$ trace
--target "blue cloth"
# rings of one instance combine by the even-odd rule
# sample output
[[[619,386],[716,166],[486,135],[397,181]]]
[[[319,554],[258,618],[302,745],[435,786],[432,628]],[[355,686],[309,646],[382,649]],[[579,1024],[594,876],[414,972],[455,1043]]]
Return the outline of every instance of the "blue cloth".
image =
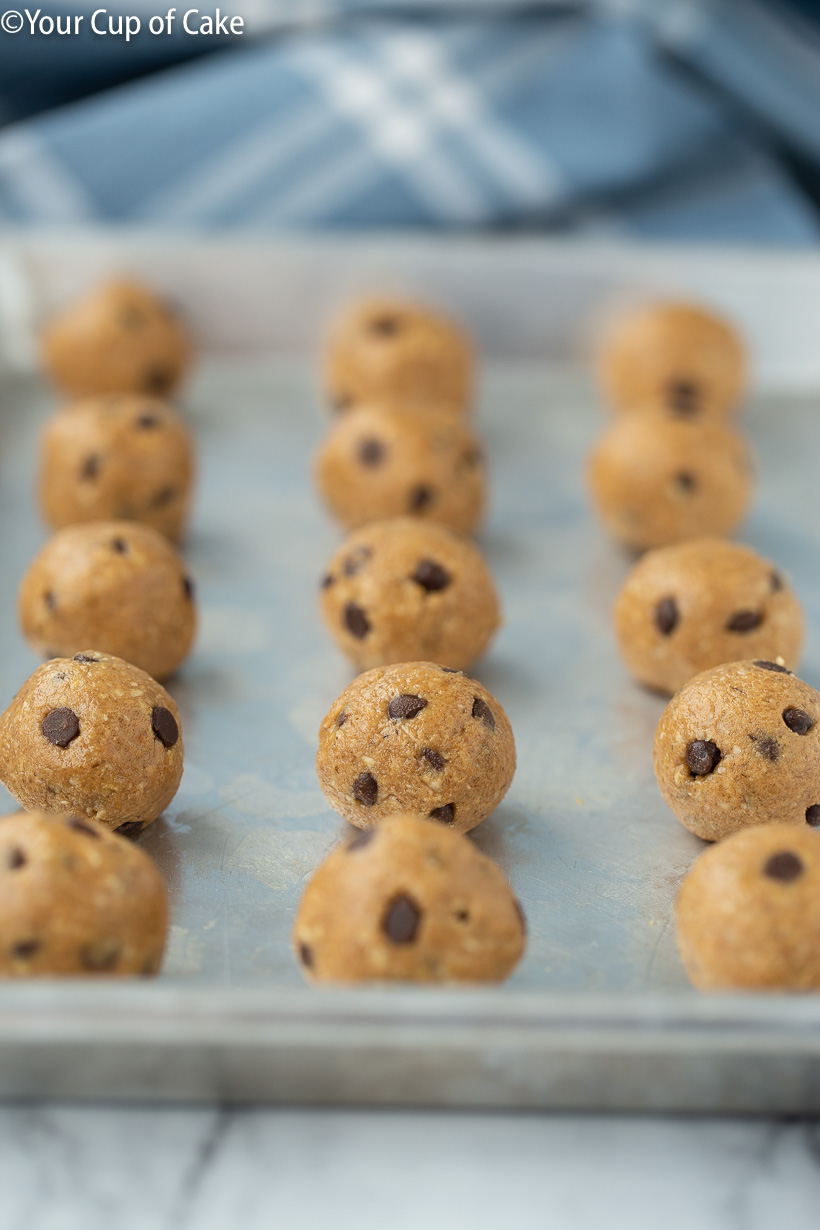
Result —
[[[0,130],[0,220],[22,224],[108,221],[176,226],[261,228],[394,226],[559,228],[650,237],[801,244],[820,238],[817,208],[788,170],[792,160],[820,168],[820,30],[792,4],[763,4],[761,0],[640,0],[566,4],[482,3],[478,0],[311,3],[239,0],[222,12],[249,15],[246,34],[207,41],[176,26],[173,34],[154,37],[145,30],[148,14],[167,11],[167,5],[134,0],[118,10],[143,14],[143,30],[132,42],[88,33],[89,4],[73,2],[86,16],[84,36],[0,35],[0,115],[17,117]],[[41,13],[66,13],[71,6],[46,1]]]

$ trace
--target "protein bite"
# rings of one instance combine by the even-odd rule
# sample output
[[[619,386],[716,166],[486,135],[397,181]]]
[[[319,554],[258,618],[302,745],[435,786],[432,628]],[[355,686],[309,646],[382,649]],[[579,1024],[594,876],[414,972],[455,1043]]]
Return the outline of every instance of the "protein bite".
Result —
[[[363,406],[344,415],[331,428],[317,454],[315,471],[318,488],[332,512],[349,530],[376,520],[405,515],[440,523],[460,533],[471,533],[480,521],[485,504],[486,480],[483,453],[476,435],[463,423],[437,413],[423,412],[411,416],[392,410]]]
[[[790,668],[797,666],[804,635],[803,608],[782,572],[750,548],[717,538],[704,538],[647,552],[632,569],[615,603],[614,620],[620,654],[633,675],[641,682],[660,691],[674,692],[693,676],[713,666],[747,657],[785,662]]]
[[[428,662],[411,662],[377,668],[358,676],[333,705],[320,727],[317,769],[320,785],[331,806],[358,828],[371,828],[390,815],[402,812],[433,819],[462,833],[474,827],[494,811],[509,788],[515,769],[515,745],[509,721],[498,700],[482,685],[460,673]]]
[[[746,381],[746,361],[743,343],[732,326],[711,311],[690,303],[670,302],[645,306],[625,316],[613,330],[600,353],[600,376],[604,392],[614,407],[626,411],[656,409],[682,419],[723,418],[735,408],[743,393]]]
[[[697,860],[680,888],[675,909],[679,953],[691,982],[701,990],[781,990],[804,991],[820,989],[820,836],[816,832],[770,824],[735,834],[703,853]]]
[[[187,427],[167,403],[146,397],[116,396],[88,399],[63,408],[46,423],[41,437],[38,496],[45,520],[53,530],[75,523],[112,519],[142,522],[177,541],[184,532],[188,516],[194,471],[193,445]]]
[[[662,797],[680,821],[699,836],[712,842],[749,826],[771,823],[794,826],[820,825],[820,694],[778,663],[759,660],[721,664],[694,677],[671,699],[658,725],[654,743],[654,766]]]
[[[753,484],[750,453],[743,437],[718,423],[674,421],[656,413],[641,416],[633,415],[620,417],[600,439],[591,456],[588,475],[593,505],[605,527],[623,544],[639,551],[709,535],[729,534],[742,520],[749,506]]]
[[[293,931],[294,947],[303,972],[310,981],[360,982],[371,980],[398,980],[432,982],[497,982],[507,977],[520,959],[525,945],[524,915],[501,870],[463,836],[425,819],[403,815],[390,817],[377,829],[358,833],[334,850],[315,872],[302,896]]]
[[[153,862],[139,847],[81,816],[36,812],[11,814],[0,819],[0,977],[156,975],[162,962],[168,926],[168,900],[163,879]]]
[[[422,306],[401,300],[381,299],[358,304],[347,310],[332,329],[326,347],[324,370],[324,384],[327,397],[336,410],[347,410],[357,405],[377,402],[403,409],[433,407],[458,416],[464,412],[470,401],[473,372],[473,353],[467,338],[452,322]]]
[[[320,595],[323,618],[335,642],[360,671],[395,662],[431,660],[459,670],[469,665],[484,652],[499,622],[499,607],[492,576],[480,552],[470,541],[439,525],[405,517],[371,524],[351,533],[334,554],[322,579]]]
[[[35,557],[22,580],[18,597],[18,615],[22,632],[36,653],[46,657],[71,657],[85,646],[93,645],[105,653],[125,659],[160,681],[173,673],[188,654],[194,635],[196,620],[193,586],[179,554],[164,536],[149,527],[130,522],[108,521],[69,526],[57,532]]]
[[[167,304],[144,286],[128,279],[116,279],[96,288],[55,316],[41,335],[41,356],[47,372],[60,391],[71,398],[117,393],[169,394],[176,388],[190,363],[191,346],[186,332]]]
[[[165,689],[145,672],[116,657],[87,649],[70,659],[56,658],[43,665],[32,675],[0,718],[0,782],[25,809],[73,813],[95,820],[125,836],[133,836],[160,815],[176,794],[183,771],[183,749],[178,708]]]

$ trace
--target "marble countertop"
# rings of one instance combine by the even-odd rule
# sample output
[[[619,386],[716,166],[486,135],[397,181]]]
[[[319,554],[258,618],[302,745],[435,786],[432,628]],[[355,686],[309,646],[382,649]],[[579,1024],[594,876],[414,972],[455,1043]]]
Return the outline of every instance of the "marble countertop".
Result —
[[[86,1107],[47,1104],[0,1108],[0,1224],[4,1230],[224,1230],[372,1230],[489,1230],[511,1224],[517,1230],[620,1230],[800,1230],[817,1227],[820,1202],[820,1122],[424,1112]]]

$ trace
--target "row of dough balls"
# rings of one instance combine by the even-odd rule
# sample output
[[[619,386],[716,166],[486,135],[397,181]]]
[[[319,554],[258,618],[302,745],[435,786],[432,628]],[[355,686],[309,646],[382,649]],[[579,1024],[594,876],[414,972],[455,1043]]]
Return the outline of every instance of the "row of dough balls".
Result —
[[[42,517],[54,532],[23,576],[17,601],[21,629],[35,652],[49,658],[29,679],[0,718],[0,780],[26,811],[0,819],[0,865],[6,878],[0,902],[0,973],[14,976],[155,974],[161,965],[168,927],[168,895],[163,879],[150,857],[131,841],[163,812],[177,792],[183,769],[183,744],[178,706],[158,681],[172,674],[190,650],[196,622],[192,582],[173,543],[184,534],[194,469],[189,431],[162,396],[173,391],[187,368],[191,349],[182,327],[161,301],[137,284],[119,281],[102,286],[58,316],[43,333],[42,354],[45,370],[62,395],[74,398],[47,421],[40,443],[38,493]]]
[[[340,415],[320,448],[315,465],[316,482],[330,509],[351,532],[333,555],[319,587],[322,613],[332,637],[361,673],[334,703],[320,726],[316,773],[327,800],[357,830],[322,863],[307,885],[296,916],[292,940],[301,968],[310,980],[496,981],[507,976],[523,954],[524,916],[502,872],[463,836],[496,809],[510,785],[515,767],[515,746],[509,720],[494,695],[462,671],[484,652],[499,622],[499,605],[491,574],[478,548],[466,537],[478,524],[486,498],[483,451],[467,420],[472,382],[472,349],[452,324],[413,304],[379,301],[346,313],[331,335],[325,363],[325,392]]]
[[[639,682],[673,696],[657,726],[652,757],[661,794],[675,816],[700,838],[716,844],[697,859],[680,888],[675,908],[679,951],[692,983],[704,989],[820,989],[820,835],[811,831],[820,825],[820,694],[793,675],[805,637],[803,609],[782,571],[750,549],[712,535],[731,531],[744,513],[751,488],[748,452],[740,437],[725,425],[745,386],[745,364],[739,339],[725,323],[698,308],[676,304],[650,307],[625,320],[602,353],[602,386],[621,417],[591,456],[590,485],[598,511],[616,537],[631,547],[651,548],[629,573],[615,604],[614,619],[619,652]]]

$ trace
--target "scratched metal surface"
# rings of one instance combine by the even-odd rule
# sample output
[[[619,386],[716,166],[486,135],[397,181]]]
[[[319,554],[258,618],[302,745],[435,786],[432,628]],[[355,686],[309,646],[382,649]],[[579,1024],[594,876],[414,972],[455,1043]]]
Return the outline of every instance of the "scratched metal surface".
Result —
[[[496,991],[665,992],[686,990],[669,919],[676,886],[701,845],[676,822],[658,796],[651,767],[651,739],[663,702],[630,683],[615,654],[608,609],[630,562],[599,530],[586,507],[582,476],[584,454],[604,420],[592,394],[578,373],[510,363],[485,371],[478,420],[488,444],[492,481],[492,507],[481,538],[503,598],[504,630],[474,672],[504,703],[516,734],[520,767],[506,800],[472,837],[509,875],[531,923],[527,954],[512,979]],[[202,623],[195,653],[170,686],[183,714],[187,768],[173,806],[141,840],[168,878],[173,902],[173,931],[162,978],[203,986],[299,987],[301,978],[289,950],[289,929],[303,883],[344,827],[318,790],[313,764],[317,723],[352,675],[322,630],[316,607],[316,581],[338,536],[311,488],[308,460],[324,426],[315,405],[313,373],[304,362],[242,359],[205,363],[186,397],[185,411],[199,440],[201,471],[193,530],[186,552],[197,585]],[[810,637],[803,675],[819,684],[820,583],[814,469],[820,442],[820,416],[808,401],[753,404],[744,420],[760,459],[760,495],[741,536],[789,571],[808,608]],[[30,379],[3,386],[0,423],[0,698],[5,705],[36,664],[15,627],[15,585],[44,535],[31,500],[37,429],[52,405],[48,391]]]

